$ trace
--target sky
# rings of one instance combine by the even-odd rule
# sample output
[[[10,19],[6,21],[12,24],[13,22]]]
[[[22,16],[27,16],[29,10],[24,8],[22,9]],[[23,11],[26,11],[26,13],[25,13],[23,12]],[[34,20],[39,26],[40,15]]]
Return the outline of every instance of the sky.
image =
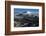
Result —
[[[18,8],[14,8],[14,12],[15,14],[18,13],[18,14],[23,13],[28,11],[34,13],[39,12],[39,9],[28,9]]]

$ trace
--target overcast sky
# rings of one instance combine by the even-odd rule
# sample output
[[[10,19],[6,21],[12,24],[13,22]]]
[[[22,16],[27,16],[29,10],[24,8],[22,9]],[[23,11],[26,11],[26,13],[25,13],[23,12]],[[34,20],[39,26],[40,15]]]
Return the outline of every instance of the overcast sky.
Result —
[[[28,9],[18,8],[14,8],[14,13],[23,13],[28,11],[34,13],[40,12],[39,11],[39,9]]]

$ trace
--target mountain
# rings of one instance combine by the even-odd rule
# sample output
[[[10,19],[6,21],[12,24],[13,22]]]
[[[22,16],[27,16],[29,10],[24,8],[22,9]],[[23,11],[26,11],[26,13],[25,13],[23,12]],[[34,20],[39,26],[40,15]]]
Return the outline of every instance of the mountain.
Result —
[[[16,14],[14,14],[14,18],[22,19],[24,16],[28,16],[31,17],[33,15],[34,18],[35,16],[39,17],[39,13],[38,12],[34,13],[36,12],[31,12],[27,11],[27,12]]]

